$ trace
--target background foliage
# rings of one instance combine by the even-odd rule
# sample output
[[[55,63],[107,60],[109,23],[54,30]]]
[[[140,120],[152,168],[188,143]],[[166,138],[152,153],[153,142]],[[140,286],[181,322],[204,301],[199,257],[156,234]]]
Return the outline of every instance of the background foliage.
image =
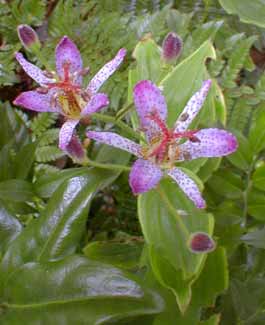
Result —
[[[0,238],[0,324],[37,324],[41,321],[46,324],[172,324],[194,325],[237,324],[260,325],[265,323],[264,304],[265,280],[264,250],[265,246],[265,168],[264,161],[265,137],[264,16],[265,1],[188,1],[137,0],[95,1],[49,1],[0,1]],[[139,79],[150,79],[163,86],[169,109],[169,124],[175,120],[189,98],[209,75],[213,80],[213,86],[197,122],[197,126],[216,126],[225,127],[237,135],[240,145],[237,152],[224,159],[202,159],[182,164],[200,182],[207,205],[207,211],[198,211],[176,186],[168,180],[162,181],[160,194],[154,190],[135,199],[128,186],[128,173],[74,165],[57,147],[59,126],[63,123],[57,114],[44,113],[37,115],[12,106],[12,101],[21,91],[33,89],[34,85],[14,60],[14,52],[22,50],[15,28],[22,23],[34,27],[42,42],[42,52],[50,66],[54,64],[54,48],[61,37],[67,35],[74,40],[80,49],[86,65],[91,67],[92,75],[122,47],[127,47],[128,54],[125,62],[104,87],[112,102],[105,114],[115,115],[132,100],[132,88]],[[187,248],[187,234],[182,233],[178,222],[181,218],[190,233],[201,230],[213,235],[217,243],[217,249],[209,254],[193,255]],[[183,39],[183,51],[175,66],[161,65],[160,48],[163,38],[170,30],[178,33]],[[89,145],[87,154],[98,162],[107,162],[126,165],[132,160],[128,154],[103,146]],[[116,130],[115,126],[97,121],[80,126],[81,137],[86,127]],[[137,121],[132,110],[122,119],[137,128]],[[30,61],[42,65],[31,53],[25,52]],[[174,214],[166,202],[175,208]]]

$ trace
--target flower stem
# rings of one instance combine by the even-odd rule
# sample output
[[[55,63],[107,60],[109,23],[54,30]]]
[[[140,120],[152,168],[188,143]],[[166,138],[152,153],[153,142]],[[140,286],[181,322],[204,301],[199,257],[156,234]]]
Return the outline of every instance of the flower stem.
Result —
[[[86,165],[89,166],[90,166],[103,169],[115,170],[124,171],[130,171],[131,169],[130,167],[122,165],[116,164],[109,164],[101,163],[94,161],[93,161],[88,158],[86,160]]]
[[[98,120],[100,120],[106,123],[111,123],[115,125],[131,136],[135,139],[143,141],[143,137],[139,133],[135,131],[120,120],[116,120],[116,118],[109,116],[97,113],[93,113],[91,116],[93,119],[93,117]]]
[[[124,107],[117,112],[119,113],[117,113],[115,118],[117,119],[115,120],[119,120],[121,119],[132,109],[134,104],[132,103],[134,102],[132,102],[128,104]]]
[[[188,239],[190,235],[189,231],[174,207],[168,198],[161,186],[158,186],[157,188],[157,192],[158,192],[162,200],[168,209],[170,213],[174,216],[178,224],[184,235]]]

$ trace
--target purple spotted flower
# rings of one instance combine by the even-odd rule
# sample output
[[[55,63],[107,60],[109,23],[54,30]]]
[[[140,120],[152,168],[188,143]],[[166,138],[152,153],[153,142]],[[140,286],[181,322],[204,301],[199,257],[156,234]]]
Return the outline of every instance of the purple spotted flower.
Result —
[[[138,194],[146,192],[155,187],[163,176],[165,174],[172,178],[180,187],[183,191],[195,204],[199,208],[205,208],[205,202],[196,184],[189,176],[185,174],[181,168],[175,167],[175,163],[187,160],[195,159],[201,157],[216,157],[228,155],[236,150],[237,146],[237,140],[232,134],[224,130],[212,128],[191,131],[186,129],[198,113],[203,104],[209,90],[211,84],[210,80],[205,81],[201,89],[196,93],[191,98],[177,120],[174,127],[170,129],[166,126],[167,112],[166,101],[159,88],[154,85],[150,80],[142,80],[134,87],[134,100],[136,108],[142,127],[145,132],[148,145],[143,145],[137,144],[116,134],[108,132],[96,132],[90,131],[86,134],[91,139],[117,147],[132,153],[138,157],[133,166],[130,173],[129,180],[130,185],[134,194]]]
[[[103,93],[97,93],[102,84],[112,75],[122,62],[126,53],[126,49],[120,49],[116,56],[112,60],[102,67],[89,83],[86,89],[82,88],[82,77],[89,72],[88,68],[84,69],[80,53],[75,44],[65,35],[57,45],[55,52],[56,67],[57,73],[45,71],[43,71],[26,60],[21,53],[16,53],[16,58],[26,73],[41,86],[35,90],[23,92],[15,99],[14,104],[38,112],[57,112],[63,115],[66,119],[65,123],[62,125],[59,136],[59,147],[78,161],[83,161],[85,154],[79,139],[75,133],[75,129],[81,118],[96,112],[109,104],[108,96]]]

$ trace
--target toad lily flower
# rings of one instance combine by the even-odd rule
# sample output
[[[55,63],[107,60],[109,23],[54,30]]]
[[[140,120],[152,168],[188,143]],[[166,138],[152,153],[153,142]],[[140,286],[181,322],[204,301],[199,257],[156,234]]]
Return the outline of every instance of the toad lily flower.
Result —
[[[38,112],[57,112],[65,116],[66,122],[62,125],[59,136],[59,147],[73,157],[79,161],[83,160],[85,156],[84,151],[78,138],[75,133],[75,129],[81,118],[96,112],[109,104],[108,96],[103,93],[97,93],[102,84],[112,75],[122,62],[126,53],[126,49],[120,49],[116,56],[112,60],[102,67],[89,83],[86,89],[82,88],[82,77],[89,72],[89,68],[83,69],[82,59],[79,51],[74,43],[65,35],[57,45],[55,52],[56,67],[57,73],[45,71],[43,71],[26,60],[21,53],[16,53],[16,58],[26,73],[41,86],[33,91],[22,92],[15,100],[13,104]]]
[[[129,182],[134,194],[138,194],[146,192],[153,188],[158,184],[164,173],[172,178],[180,187],[183,191],[194,203],[199,208],[205,208],[205,203],[195,182],[180,169],[173,165],[177,162],[194,159],[201,157],[216,157],[228,155],[236,150],[237,146],[237,140],[232,134],[224,130],[213,128],[204,129],[192,131],[186,129],[198,113],[203,104],[209,90],[211,84],[210,80],[205,81],[201,89],[196,93],[191,98],[177,120],[174,127],[170,129],[166,126],[167,108],[165,99],[158,87],[148,80],[142,80],[134,87],[134,100],[136,108],[142,127],[145,132],[148,145],[140,145],[133,142],[116,134],[108,132],[98,132],[88,131],[87,136],[92,139],[127,151],[137,156],[138,158],[133,165],[129,177]]]

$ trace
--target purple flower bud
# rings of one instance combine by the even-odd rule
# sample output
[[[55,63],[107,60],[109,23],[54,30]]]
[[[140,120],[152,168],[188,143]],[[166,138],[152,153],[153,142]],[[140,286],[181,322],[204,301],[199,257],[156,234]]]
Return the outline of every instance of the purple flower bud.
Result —
[[[171,33],[168,33],[163,42],[162,47],[162,56],[165,62],[170,63],[174,62],[177,59],[181,52],[182,48],[182,41],[180,37],[176,34],[173,32],[169,32]]]
[[[30,50],[34,48],[40,48],[40,42],[37,34],[30,26],[26,25],[19,25],[17,28],[18,36],[22,44],[26,49]]]
[[[214,250],[216,246],[215,242],[214,241],[207,233],[201,232],[192,233],[189,241],[189,249],[194,253],[206,253]]]

